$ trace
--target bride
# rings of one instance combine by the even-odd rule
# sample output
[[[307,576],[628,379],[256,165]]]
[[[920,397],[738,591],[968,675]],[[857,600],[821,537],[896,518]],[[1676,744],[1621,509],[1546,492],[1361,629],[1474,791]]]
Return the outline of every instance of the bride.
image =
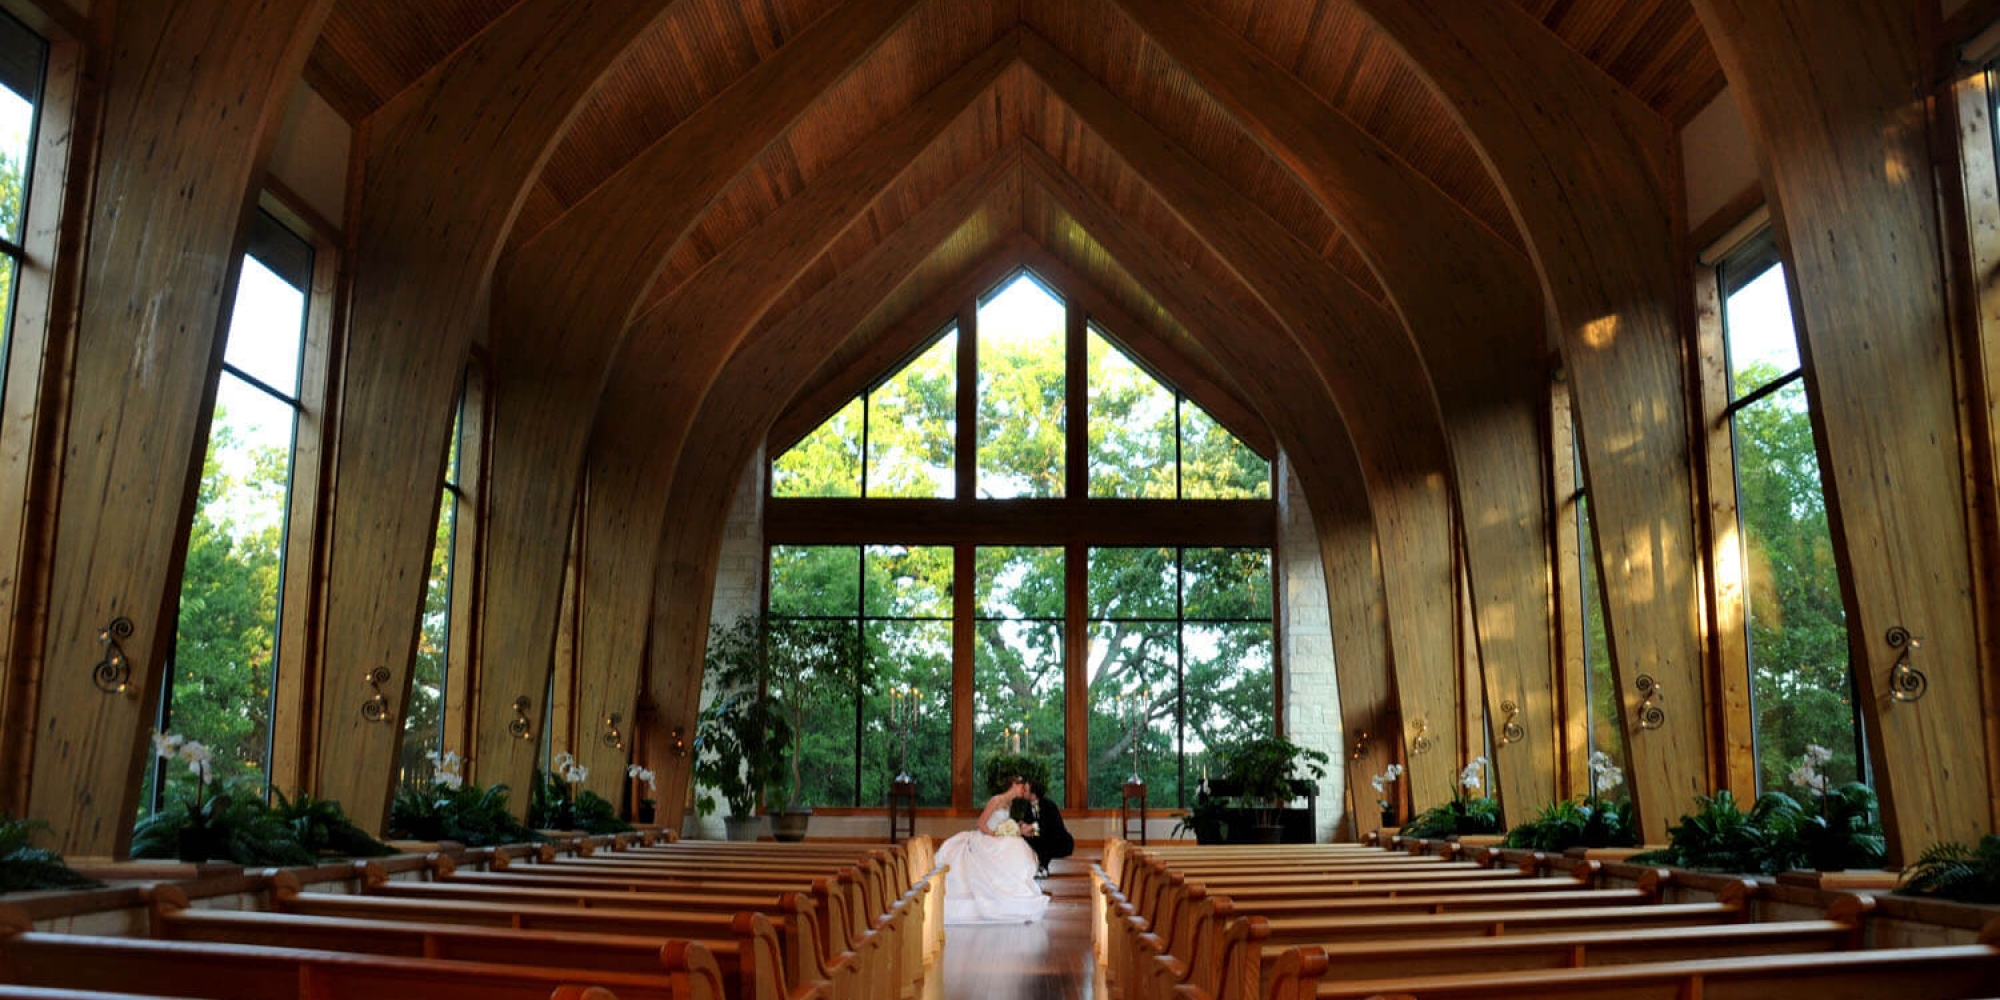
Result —
[[[1032,922],[1042,918],[1050,902],[1035,882],[1036,856],[1008,815],[1013,802],[1028,795],[1027,779],[1017,777],[1008,790],[989,799],[974,829],[951,836],[938,851],[937,862],[949,866],[945,880],[945,924],[1013,923]]]

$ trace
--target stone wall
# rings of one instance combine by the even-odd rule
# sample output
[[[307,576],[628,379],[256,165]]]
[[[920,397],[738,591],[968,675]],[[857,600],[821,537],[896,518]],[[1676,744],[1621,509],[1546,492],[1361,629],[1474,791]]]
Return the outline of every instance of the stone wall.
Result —
[[[763,531],[766,459],[760,448],[741,475],[737,490],[725,527],[713,590],[711,625],[727,626],[746,614],[761,613],[767,560]],[[697,817],[690,807],[683,825],[683,835],[717,840],[725,836],[721,816],[728,810],[725,803],[713,817]],[[717,692],[705,679],[702,695],[703,708],[713,700]],[[703,790],[695,789],[697,799]]]
[[[1344,738],[1337,685],[1324,569],[1313,518],[1291,465],[1281,458],[1277,471],[1276,494],[1279,501],[1278,547],[1275,556],[1279,590],[1279,643],[1285,711],[1284,728],[1288,738],[1301,745],[1326,752],[1331,759],[1317,802],[1318,840],[1329,841],[1339,829],[1352,829],[1346,822]]]

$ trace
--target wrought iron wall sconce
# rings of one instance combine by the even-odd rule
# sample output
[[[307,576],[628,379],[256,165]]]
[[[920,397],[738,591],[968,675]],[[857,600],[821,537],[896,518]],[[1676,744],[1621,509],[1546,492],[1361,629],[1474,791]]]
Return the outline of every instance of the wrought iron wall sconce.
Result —
[[[1636,679],[1635,687],[1642,700],[1638,710],[1637,724],[1641,730],[1648,731],[1658,730],[1664,726],[1666,715],[1664,708],[1658,703],[1664,699],[1662,685],[1649,674],[1642,674]]]
[[[1367,758],[1369,751],[1368,743],[1370,738],[1369,732],[1363,731],[1357,737],[1353,748],[1350,754],[1350,760],[1361,760]]]
[[[1410,750],[1413,755],[1421,755],[1430,752],[1434,744],[1428,733],[1427,721],[1419,720],[1415,723],[1416,732],[1411,742]]]
[[[391,680],[392,672],[386,666],[378,666],[367,675],[366,682],[373,688],[374,694],[364,702],[361,708],[361,714],[364,720],[371,723],[383,723],[388,721],[392,716],[387,695],[382,686]]]
[[[1912,666],[1912,654],[1921,647],[1921,638],[1913,636],[1907,629],[1899,625],[1890,629],[1885,637],[1888,645],[1900,653],[1890,672],[1889,685],[1892,698],[1897,702],[1913,703],[1921,699],[1927,693],[1928,681],[1926,675]]]
[[[1527,734],[1525,728],[1516,720],[1521,710],[1517,701],[1510,699],[1502,702],[1500,708],[1505,717],[1499,745],[1504,746],[1525,740]]]
[[[532,702],[526,695],[515,698],[512,707],[516,717],[507,724],[508,734],[518,740],[528,740],[532,738],[532,724],[526,713]]]
[[[669,747],[672,755],[677,758],[685,758],[689,751],[685,728],[681,726],[675,726],[670,733]]]
[[[624,738],[619,727],[622,720],[621,713],[612,713],[603,720],[605,730],[601,737],[601,741],[604,746],[611,749],[622,751],[626,749]]]
[[[104,657],[93,668],[93,683],[105,694],[134,694],[134,689],[131,683],[131,663],[119,640],[129,639],[136,629],[130,619],[120,616],[99,630],[97,639],[104,648]]]

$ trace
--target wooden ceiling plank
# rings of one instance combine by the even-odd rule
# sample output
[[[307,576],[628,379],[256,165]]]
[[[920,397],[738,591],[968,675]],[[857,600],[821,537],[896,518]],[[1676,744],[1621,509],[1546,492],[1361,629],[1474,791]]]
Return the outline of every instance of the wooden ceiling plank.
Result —
[[[676,726],[694,730],[721,526],[745,468],[792,392],[817,361],[958,230],[1013,198],[1009,186],[1018,179],[1012,157],[1000,157],[961,181],[798,308],[773,320],[734,357],[714,349],[691,350],[683,365],[697,371],[689,378],[716,386],[692,421],[695,430],[664,443],[642,422],[605,426],[603,440],[593,442],[590,477],[593,503],[587,514],[581,669],[630,678],[622,690],[636,694],[638,664],[646,663],[646,687],[659,709],[653,722],[663,733]],[[662,801],[680,801],[690,777],[686,758],[655,757],[651,765],[661,778]]]
[[[1555,700],[1547,684],[1553,652],[1549,616],[1546,492],[1540,470],[1543,330],[1543,312],[1528,259],[1366,132],[1327,105],[1276,63],[1202,14],[1190,0],[1113,0],[1311,191],[1370,264],[1423,356],[1436,389],[1457,476],[1454,481],[1464,524],[1487,703],[1517,703],[1521,738],[1495,744],[1494,761],[1509,816],[1525,819],[1556,799],[1559,752]]]
[[[1419,6],[1399,0],[1349,0],[1392,41],[1446,100],[1491,169],[1529,241],[1575,394],[1603,590],[1637,812],[1647,842],[1664,842],[1669,823],[1712,786],[1701,693],[1704,689],[1694,484],[1686,442],[1689,422],[1680,330],[1680,281],[1671,134],[1663,119],[1622,87],[1605,87],[1606,75],[1507,0],[1436,0]],[[1657,682],[1673,701],[1662,727],[1645,731],[1628,722],[1640,708],[1639,677]]]
[[[1755,147],[1790,282],[1835,552],[1856,660],[1854,669],[1893,866],[1940,842],[1970,843],[1990,828],[1994,799],[1980,694],[1994,676],[1980,638],[1961,440],[1949,429],[1961,426],[1953,326],[1943,257],[1932,249],[1945,245],[1931,163],[1933,124],[1913,97],[1928,88],[1928,33],[1921,13],[1896,0],[1855,0],[1835,6],[1789,0],[1751,4],[1733,0],[1694,0],[1727,71]],[[1898,658],[1929,682],[1915,701],[1898,697]],[[1904,650],[1881,639],[1896,627],[1919,638]]]
[[[481,675],[497,690],[541,691],[533,676],[547,667],[553,644],[566,543],[593,416],[630,319],[671,252],[724,190],[811,108],[820,94],[852,70],[908,17],[918,0],[850,0],[686,120],[536,237],[503,260],[496,285],[492,337],[495,392],[487,499],[488,539],[485,556]],[[511,712],[479,714],[482,745],[506,745]],[[593,791],[615,800],[623,768],[591,767]],[[488,754],[489,779],[526,788],[525,758],[500,773]],[[577,750],[599,747],[600,717],[583,717]]]
[[[178,588],[225,339],[222,332],[261,176],[278,126],[331,0],[299,0],[247,5],[228,0],[165,0],[124,10],[110,27],[93,188],[81,258],[91,264],[81,283],[70,364],[67,422],[48,571],[46,630],[9,656],[7,681],[39,677],[31,703],[11,702],[7,723],[33,729],[33,762],[29,765],[28,814],[50,823],[59,850],[74,855],[121,856],[129,846],[132,816],[175,628]],[[121,690],[106,693],[82,665],[107,661],[102,633],[116,621],[130,622],[130,635],[105,634],[122,644],[130,670]]]
[[[1026,162],[1031,177],[1136,280],[1155,291],[1178,320],[1238,374],[1254,408],[1266,419],[1309,498],[1326,576],[1341,714],[1348,741],[1380,761],[1397,759],[1384,737],[1398,730],[1391,722],[1398,715],[1386,646],[1385,593],[1371,499],[1364,486],[1360,459],[1343,428],[1328,428],[1325,414],[1335,408],[1324,386],[1299,365],[1276,320],[1244,289],[1231,294],[1191,275],[1185,259],[1142,232],[1049,156],[1030,153]],[[1348,768],[1348,786],[1357,801],[1367,801],[1366,780],[1360,768]],[[1380,819],[1361,809],[1355,817],[1361,829],[1374,829]]]
[[[317,740],[311,748],[315,795],[340,801],[362,829],[380,829],[386,815],[411,675],[456,394],[507,231],[548,155],[598,81],[675,0],[631,0],[584,5],[560,0],[523,0],[375,115],[366,131],[354,242],[347,352],[343,377],[331,516],[326,523],[327,568]],[[498,773],[527,775],[532,739],[463,747],[479,780],[490,783]],[[356,708],[372,691],[365,678],[379,666],[392,671],[393,724],[366,721]],[[527,696],[538,720],[543,690],[499,692],[481,687],[474,693],[473,715],[513,717],[513,698]],[[526,816],[527,796],[513,803],[517,815]]]
[[[1377,517],[1397,686],[1412,737],[1419,726],[1427,730],[1426,752],[1410,756],[1411,786],[1422,801],[1441,801],[1452,796],[1460,764],[1456,735],[1457,671],[1453,640],[1457,605],[1447,447],[1421,361],[1398,322],[1233,189],[1146,122],[1039,36],[1023,31],[1022,56],[1038,77],[1226,263],[1276,316],[1327,385],[1360,455]]]

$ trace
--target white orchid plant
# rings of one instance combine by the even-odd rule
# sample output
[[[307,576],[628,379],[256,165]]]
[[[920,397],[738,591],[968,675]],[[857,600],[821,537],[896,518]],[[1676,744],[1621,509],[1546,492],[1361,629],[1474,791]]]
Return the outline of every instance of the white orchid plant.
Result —
[[[628,778],[641,782],[646,786],[647,793],[647,801],[651,801],[653,795],[657,795],[657,781],[655,773],[651,770],[639,764],[635,763],[628,766],[626,773]]]
[[[1393,804],[1392,795],[1389,789],[1405,772],[1403,765],[1391,763],[1387,766],[1383,772],[1372,777],[1370,783],[1377,794],[1377,806],[1385,812],[1391,809]]]
[[[433,765],[433,785],[455,790],[461,788],[464,783],[463,771],[465,760],[457,751],[432,751],[425,756]]]

